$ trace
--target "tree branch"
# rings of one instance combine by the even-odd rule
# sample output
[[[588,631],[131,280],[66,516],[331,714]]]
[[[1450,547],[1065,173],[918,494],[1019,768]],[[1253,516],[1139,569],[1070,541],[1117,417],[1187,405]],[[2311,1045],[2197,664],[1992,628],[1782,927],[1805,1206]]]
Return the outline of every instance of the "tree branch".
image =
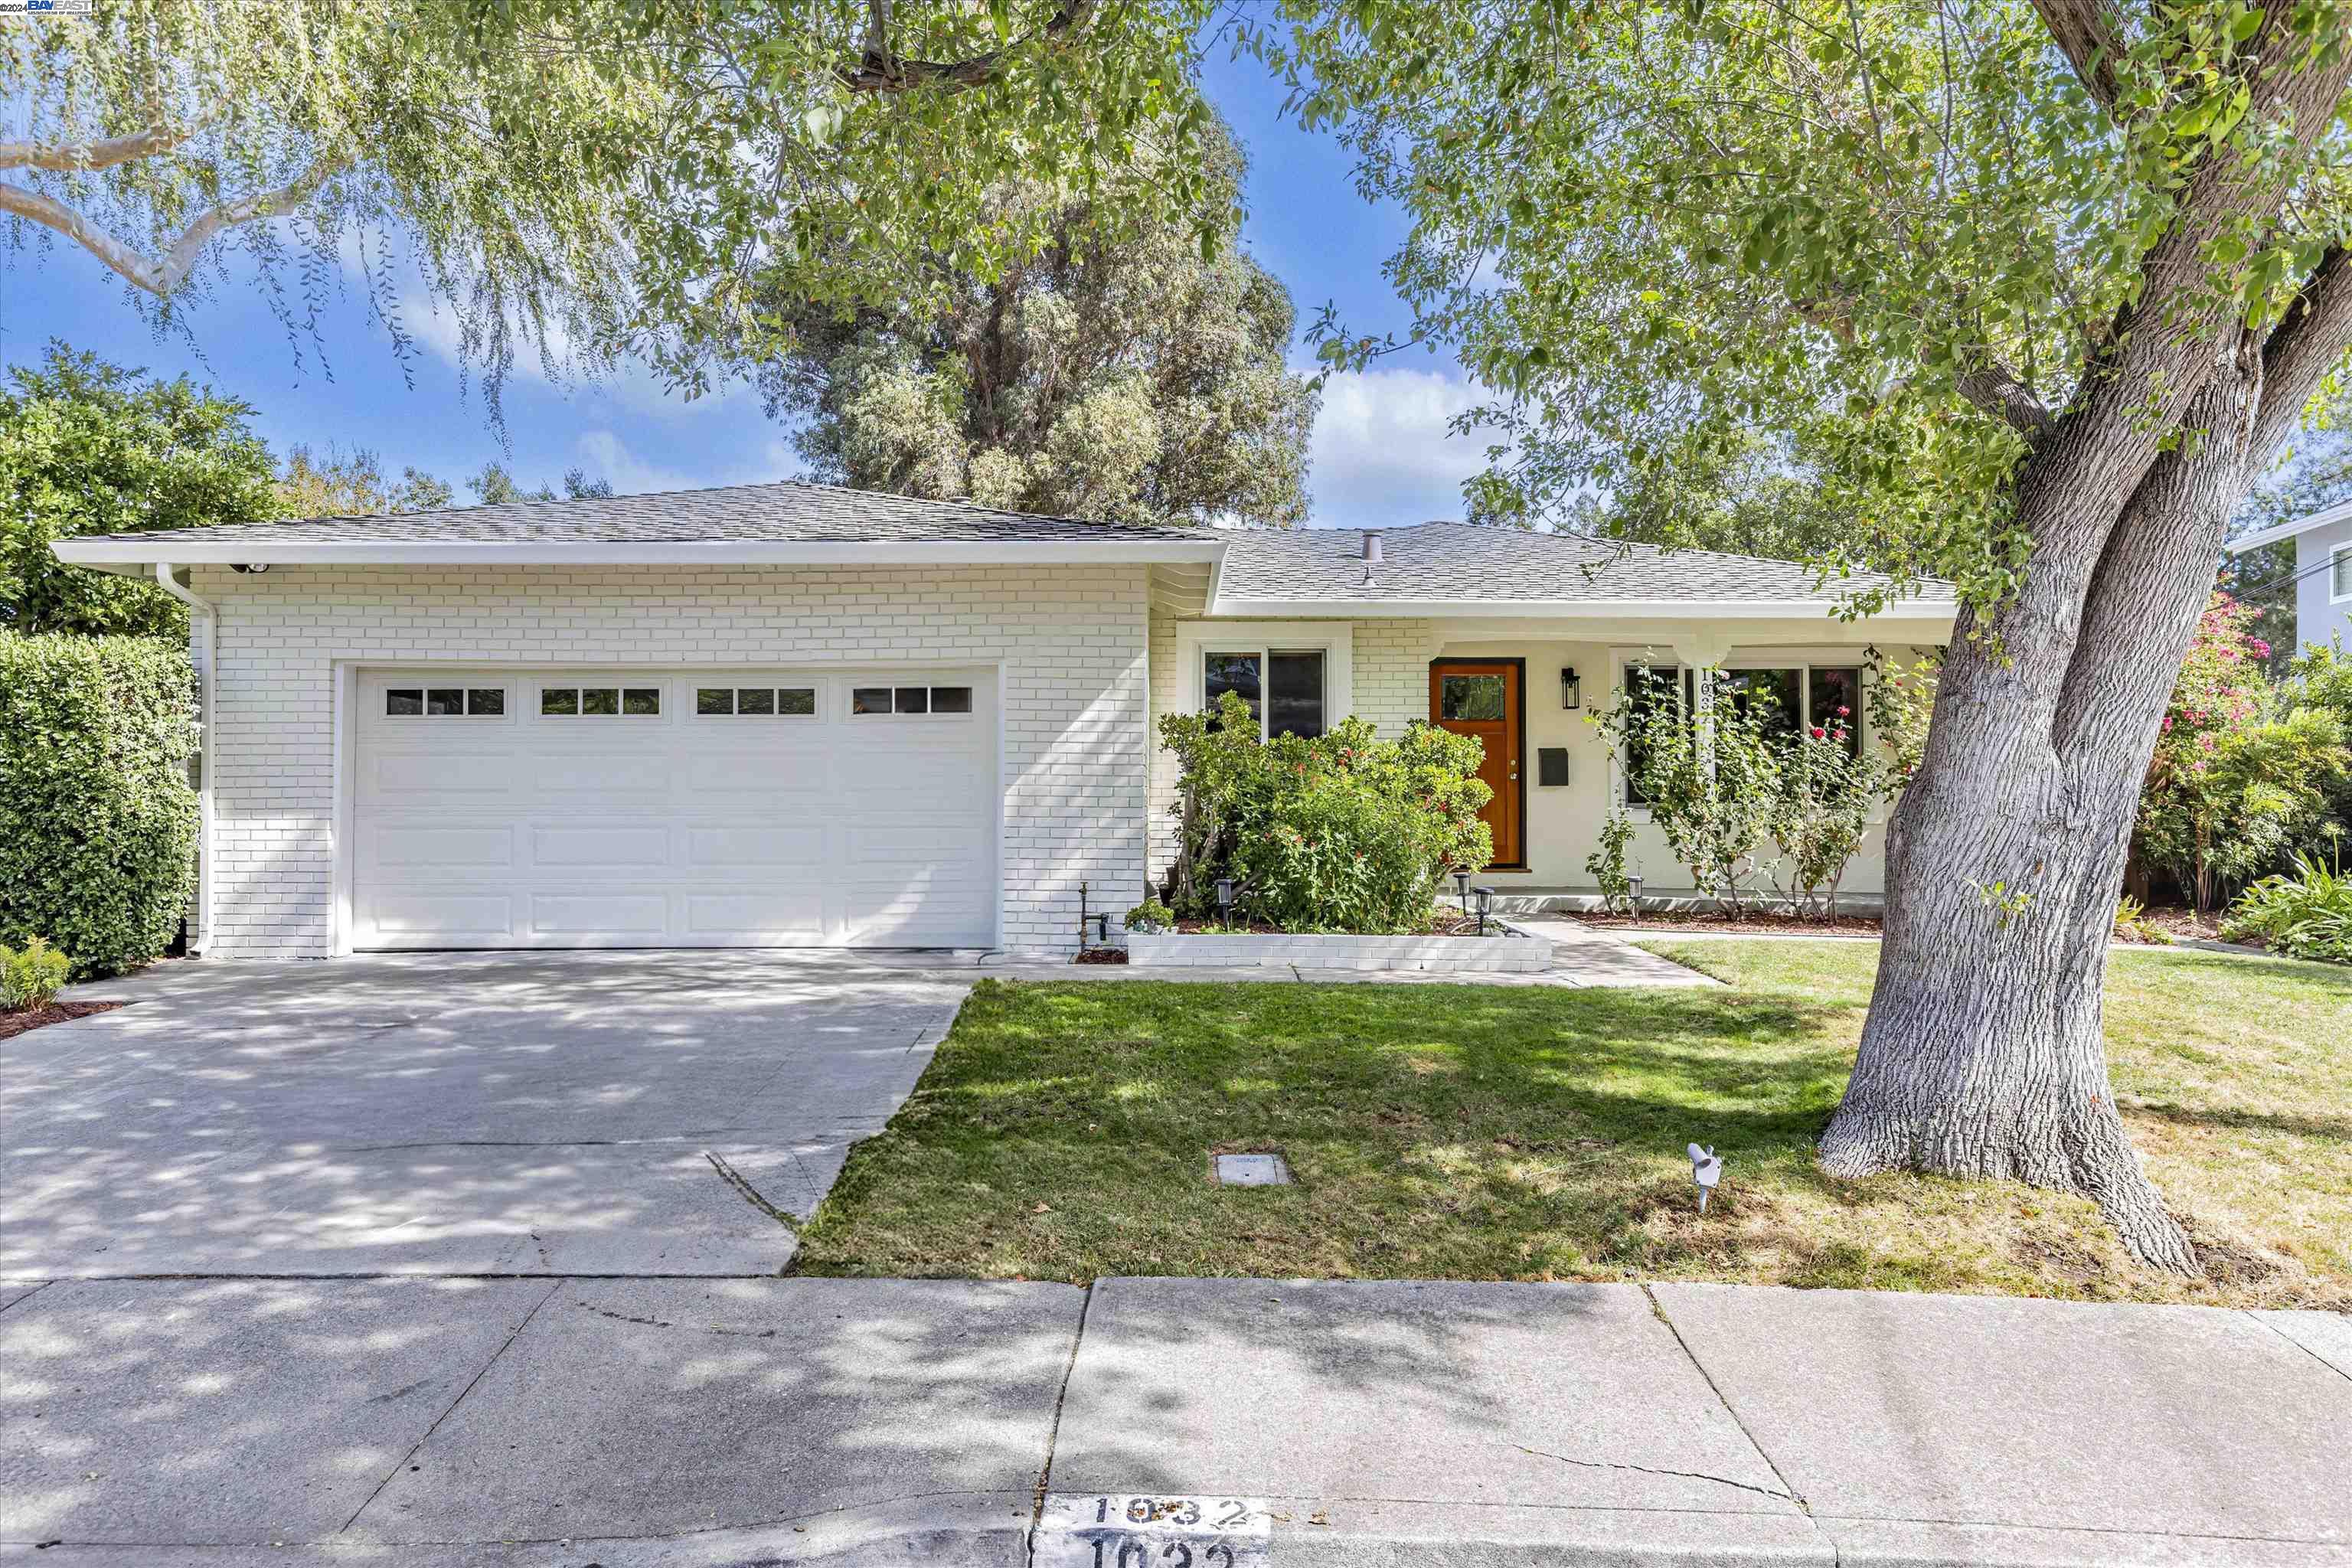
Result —
[[[2032,443],[2039,442],[2053,425],[2054,416],[2029,386],[2004,365],[1990,362],[1962,374],[1955,384],[1962,395],[1980,409],[2001,418]]]
[[[80,213],[41,193],[0,182],[0,212],[8,212],[50,228],[71,238],[131,283],[160,298],[168,298],[184,280],[208,242],[225,227],[288,215],[299,207],[340,166],[321,162],[285,186],[213,207],[193,221],[160,258],[152,258],[110,237]]]
[[[127,136],[73,143],[56,143],[27,141],[0,142],[0,169],[29,167],[58,173],[93,172],[174,150],[193,138],[205,127],[202,121],[178,131],[156,124]]]
[[[2121,46],[2102,15],[2098,0],[2034,0],[2034,6],[2084,85],[2105,108],[2114,109],[2120,95],[2120,84],[2112,68]]]
[[[2291,435],[2319,383],[2352,352],[2352,252],[2340,243],[2328,250],[2278,326],[2272,331],[2263,348],[2263,396],[2255,419],[2251,457],[2258,470]]]
[[[1099,0],[1067,0],[1039,32],[1005,47],[950,63],[898,58],[872,47],[881,16],[869,13],[868,46],[860,67],[840,68],[835,78],[852,92],[887,94],[926,89],[954,93],[986,85],[1001,73],[1007,58],[1024,45],[1039,41],[1057,45],[1084,25],[1096,10]],[[868,0],[875,13],[881,9],[879,0]]]

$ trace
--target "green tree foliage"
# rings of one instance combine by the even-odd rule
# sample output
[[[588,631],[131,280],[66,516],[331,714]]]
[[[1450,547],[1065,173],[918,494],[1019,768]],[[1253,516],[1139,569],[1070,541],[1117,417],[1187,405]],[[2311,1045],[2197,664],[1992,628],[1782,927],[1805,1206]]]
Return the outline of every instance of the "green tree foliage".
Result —
[[[1208,117],[1191,87],[1196,0],[828,0],[787,7],[770,0],[296,0],[285,5],[202,5],[191,0],[106,0],[90,18],[0,28],[0,70],[22,138],[0,142],[0,205],[17,236],[61,237],[128,280],[159,325],[178,325],[231,246],[251,255],[299,352],[310,308],[333,288],[346,253],[358,258],[379,315],[404,354],[401,246],[437,306],[456,313],[468,359],[486,369],[491,397],[517,350],[600,366],[634,351],[698,388],[704,344],[754,331],[746,280],[761,269],[809,298],[879,302],[914,285],[907,258],[943,256],[955,269],[989,276],[1040,237],[988,205],[1007,180],[1052,178],[1136,216],[1188,209],[1198,191],[1192,149]],[[1145,179],[1135,158],[1145,143],[1161,154]]]
[[[465,481],[478,504],[493,505],[524,501],[551,501],[557,500],[608,499],[616,494],[609,479],[589,479],[583,469],[572,468],[563,475],[561,489],[543,482],[535,489],[524,489],[503,465],[487,462],[480,470]]]
[[[436,510],[449,506],[454,498],[448,484],[410,465],[396,481],[385,475],[377,454],[362,447],[344,454],[331,447],[321,457],[305,444],[289,449],[276,483],[285,515],[300,518],[378,515]]]
[[[1693,433],[1670,461],[1627,474],[1618,488],[1605,494],[1582,493],[1569,500],[1564,513],[1570,530],[1604,538],[1802,562],[1850,555],[1866,566],[1880,558],[1869,521],[1833,500],[1817,463],[1803,460],[1787,441],[1745,427],[1716,437]],[[1489,475],[1472,487],[1473,508],[1501,521],[1522,518],[1523,491]]]
[[[2009,480],[2051,411],[2064,407],[2092,368],[2113,371],[2119,312],[2147,308],[2144,263],[2178,224],[2184,172],[2200,161],[2250,160],[2258,206],[2292,182],[2299,196],[2274,222],[2267,209],[2200,215],[2179,308],[2275,322],[2346,228],[2343,136],[2320,133],[2341,92],[2346,6],[2319,0],[2288,10],[2260,41],[2275,62],[2268,113],[2252,116],[2245,78],[2266,13],[2230,0],[2124,11],[2129,26],[2111,37],[2087,4],[2102,52],[2088,85],[2027,0],[1977,5],[1747,0],[1684,8],[1390,0],[1349,6],[1290,0],[1291,37],[1256,38],[1302,84],[1306,120],[1337,126],[1359,153],[1363,184],[1405,206],[1415,224],[1393,269],[1420,318],[1415,336],[1458,342],[1466,366],[1503,395],[1480,416],[1506,436],[1509,459],[1473,486],[1480,509],[1502,517],[1562,516],[1585,485],[1627,492],[1633,517],[1688,519],[1691,497],[1749,489],[1760,428],[1766,462],[1820,483],[1811,509],[1847,522],[1803,538],[1826,563],[1864,559],[1958,580],[1970,601],[1990,606],[2016,584],[2033,543],[2014,527]],[[1316,330],[1328,362],[1358,363],[1396,344],[1350,337],[1328,312]]]
[[[0,625],[26,632],[120,633],[184,637],[184,607],[153,584],[64,565],[49,551],[52,541],[83,534],[163,530],[263,520],[283,515],[269,454],[247,426],[252,408],[181,378],[164,382],[53,342],[38,365],[16,367],[0,391]]]
[[[930,286],[907,300],[845,315],[806,305],[793,317],[794,350],[759,372],[771,413],[804,420],[796,444],[819,477],[865,489],[1121,522],[1199,522],[1227,516],[1286,526],[1306,516],[1307,443],[1318,400],[1308,380],[1286,368],[1295,314],[1286,289],[1238,247],[1240,155],[1222,132],[1214,139],[1207,243],[1183,222],[1135,226],[1045,184],[1008,186],[992,204],[991,221],[1045,233],[1041,252],[992,278],[969,271],[948,253],[929,258]]]
[[[0,943],[19,947],[37,935],[68,953],[79,977],[113,973],[157,957],[176,931],[194,889],[198,805],[187,768],[199,742],[194,679],[185,652],[150,637],[26,635],[0,626]]]

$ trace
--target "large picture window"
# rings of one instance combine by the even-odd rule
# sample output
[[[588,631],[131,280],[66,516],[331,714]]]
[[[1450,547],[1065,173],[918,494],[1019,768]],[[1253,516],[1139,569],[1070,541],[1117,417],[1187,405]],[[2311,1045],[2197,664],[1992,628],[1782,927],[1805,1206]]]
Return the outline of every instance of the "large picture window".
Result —
[[[1858,666],[1826,665],[1742,666],[1719,669],[1714,674],[1714,702],[1732,711],[1757,714],[1765,730],[1794,739],[1803,730],[1816,728],[1832,734],[1843,728],[1847,750],[1858,755],[1862,742],[1861,669]],[[1673,664],[1628,663],[1623,668],[1624,689],[1634,714],[1643,717],[1663,706],[1675,707],[1689,719],[1696,714],[1696,672]],[[1621,785],[1623,803],[1634,806],[1646,805],[1634,782],[1643,763],[1638,749],[1629,745]]]

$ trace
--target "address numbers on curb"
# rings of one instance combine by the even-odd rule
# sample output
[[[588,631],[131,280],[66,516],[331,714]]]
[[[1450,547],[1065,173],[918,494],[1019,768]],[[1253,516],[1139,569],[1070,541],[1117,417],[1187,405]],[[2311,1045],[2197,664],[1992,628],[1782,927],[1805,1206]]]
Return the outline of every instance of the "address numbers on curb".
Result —
[[[1049,1495],[1034,1534],[1033,1568],[1265,1568],[1270,1561],[1270,1512],[1264,1500],[1152,1494]]]

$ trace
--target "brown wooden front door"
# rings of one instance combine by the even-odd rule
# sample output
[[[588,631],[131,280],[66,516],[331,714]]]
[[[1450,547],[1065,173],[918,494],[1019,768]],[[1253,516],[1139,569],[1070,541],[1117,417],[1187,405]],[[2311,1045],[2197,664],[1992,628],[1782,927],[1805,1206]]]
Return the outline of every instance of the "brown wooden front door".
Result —
[[[1444,731],[1480,738],[1486,749],[1480,776],[1493,791],[1493,798],[1481,815],[1491,829],[1495,867],[1517,868],[1525,864],[1522,834],[1524,801],[1521,762],[1523,665],[1517,661],[1435,660],[1431,667],[1430,717]]]

